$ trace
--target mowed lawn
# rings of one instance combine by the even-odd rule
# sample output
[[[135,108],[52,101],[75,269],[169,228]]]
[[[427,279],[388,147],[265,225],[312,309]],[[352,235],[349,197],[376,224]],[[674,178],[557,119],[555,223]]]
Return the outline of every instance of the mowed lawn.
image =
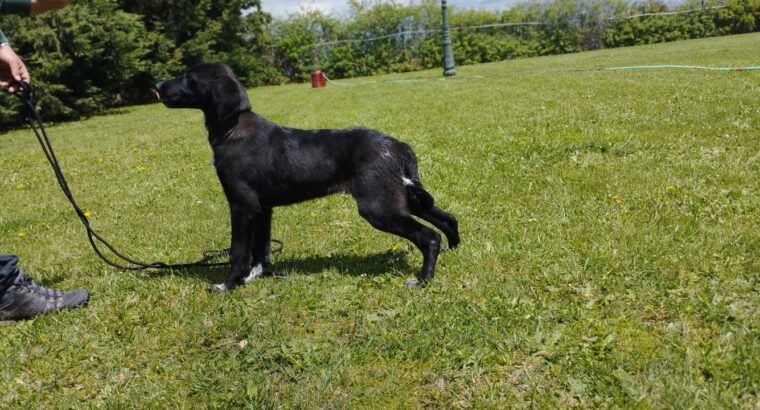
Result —
[[[591,70],[615,66],[662,64],[741,66],[760,64],[760,34],[754,34],[461,67],[456,78],[440,81],[439,70],[345,81],[356,85],[313,90],[306,84],[251,89],[253,109],[277,123],[302,128],[365,126],[379,129],[413,145],[419,158],[422,180],[441,206],[459,218],[463,244],[456,252],[441,255],[433,284],[420,292],[403,287],[421,266],[421,256],[411,243],[373,229],[360,217],[350,196],[338,196],[275,210],[273,235],[286,243],[274,262],[288,279],[265,278],[227,294],[211,295],[205,289],[226,276],[225,268],[128,273],[106,267],[89,248],[84,231],[60,190],[29,129],[2,134],[0,250],[21,255],[23,265],[40,283],[59,288],[87,287],[93,295],[88,308],[0,326],[0,407],[35,408],[105,407],[398,408],[519,407],[758,408],[760,397],[760,71],[728,72],[669,69],[621,71]],[[176,262],[198,259],[202,250],[229,246],[228,209],[212,167],[201,112],[169,109],[154,103],[83,121],[52,126],[49,132],[73,191],[99,231],[136,259]]]

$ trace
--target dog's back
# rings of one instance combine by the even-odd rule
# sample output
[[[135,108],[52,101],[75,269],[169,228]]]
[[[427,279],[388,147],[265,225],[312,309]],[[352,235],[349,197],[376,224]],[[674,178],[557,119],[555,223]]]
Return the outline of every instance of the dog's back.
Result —
[[[276,126],[254,113],[250,113],[251,118],[239,120],[238,125],[229,130],[229,135],[234,135],[227,144],[214,147],[215,163],[223,185],[228,174],[243,178],[258,192],[261,203],[270,206],[288,205],[338,192],[351,193],[353,188],[369,179],[375,184],[411,185],[419,180],[415,155],[408,145],[377,131],[364,128],[305,130]]]

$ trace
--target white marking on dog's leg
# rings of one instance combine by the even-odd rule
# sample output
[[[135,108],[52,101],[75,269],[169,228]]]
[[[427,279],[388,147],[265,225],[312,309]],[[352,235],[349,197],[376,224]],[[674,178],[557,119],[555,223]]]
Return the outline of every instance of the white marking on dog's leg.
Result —
[[[227,286],[223,283],[219,284],[215,284],[211,287],[211,291],[214,292],[218,293],[225,292],[228,290]]]
[[[405,186],[409,186],[414,185],[414,182],[410,179],[402,176],[402,181]]]
[[[422,288],[422,283],[416,279],[408,279],[405,283],[406,287],[413,289],[417,289]]]
[[[264,273],[263,268],[261,263],[259,263],[251,270],[249,274],[243,281],[246,285],[247,284],[260,277]]]

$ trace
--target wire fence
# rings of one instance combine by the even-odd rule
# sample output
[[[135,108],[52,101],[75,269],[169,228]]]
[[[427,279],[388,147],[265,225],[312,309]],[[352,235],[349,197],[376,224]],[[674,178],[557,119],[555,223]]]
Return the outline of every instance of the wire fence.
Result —
[[[305,46],[301,49],[312,50],[342,44],[364,43],[384,40],[392,38],[402,38],[406,36],[438,34],[442,32],[442,29],[422,29],[420,30],[409,30],[396,32],[373,37],[344,39],[322,42],[315,44]],[[602,19],[601,21],[606,22],[626,20],[648,17],[670,16],[688,14],[725,8],[728,6],[722,4],[714,6],[695,8],[684,10],[666,12],[646,13],[624,16],[613,16]],[[542,21],[525,21],[521,22],[511,22],[464,26],[451,26],[451,32],[504,28],[511,27],[547,26],[556,24],[556,22]],[[268,46],[271,49],[277,49],[277,45],[273,44]]]
[[[726,5],[717,5],[719,6],[705,7],[697,8],[679,11],[666,12],[652,13],[645,13],[622,17],[612,17],[607,20],[635,19],[633,18],[656,16],[669,16],[673,15],[694,13],[694,12],[710,10],[715,9],[719,9],[727,7]]]

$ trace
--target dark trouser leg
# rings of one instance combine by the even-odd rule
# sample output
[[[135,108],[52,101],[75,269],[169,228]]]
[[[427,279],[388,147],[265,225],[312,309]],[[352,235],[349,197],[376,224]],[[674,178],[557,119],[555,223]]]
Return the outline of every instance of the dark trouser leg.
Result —
[[[14,255],[0,255],[0,295],[2,295],[13,283],[16,278],[18,274],[17,264],[18,262],[18,257]]]

